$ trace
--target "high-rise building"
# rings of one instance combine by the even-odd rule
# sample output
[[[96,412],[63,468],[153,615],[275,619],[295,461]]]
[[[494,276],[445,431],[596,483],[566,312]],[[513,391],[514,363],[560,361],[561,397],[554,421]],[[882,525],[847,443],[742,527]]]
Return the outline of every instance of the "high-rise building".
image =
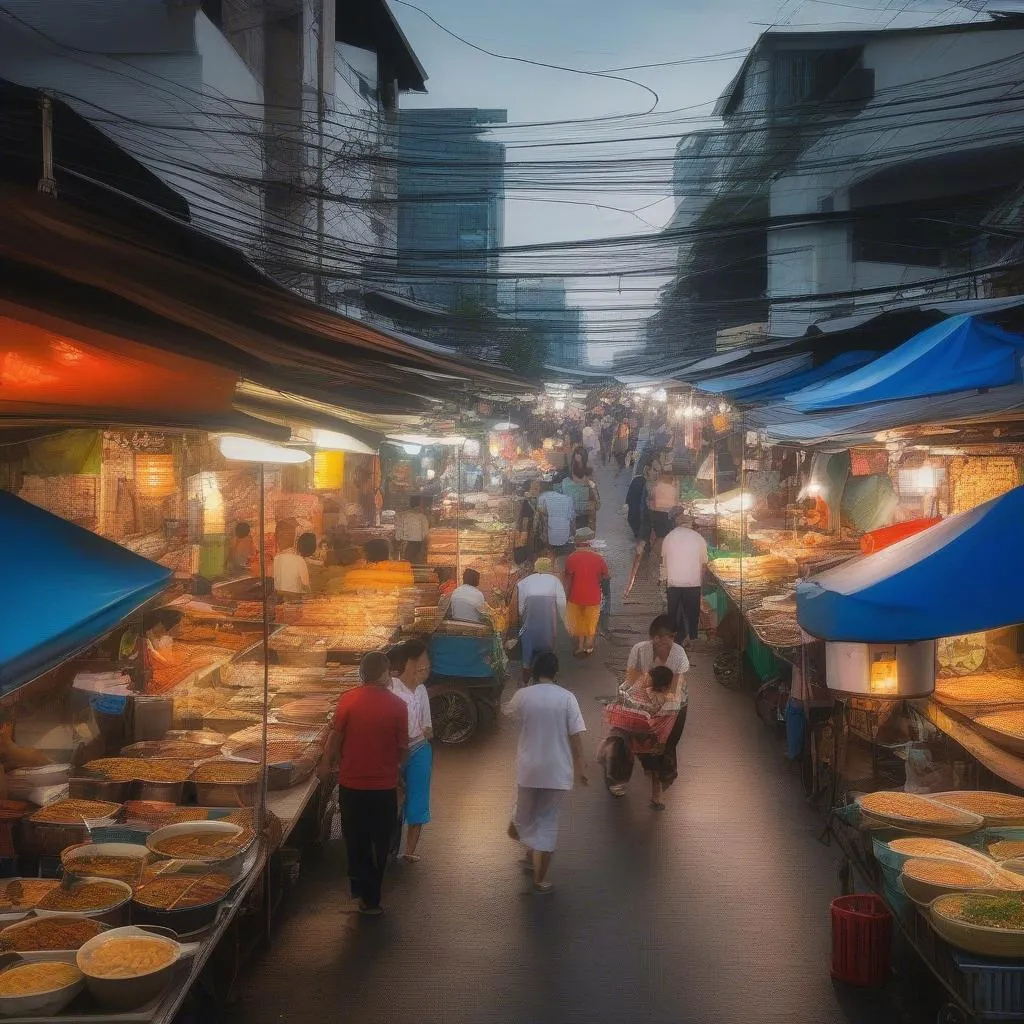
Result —
[[[415,299],[453,310],[497,306],[497,273],[503,236],[505,172],[505,145],[485,138],[487,126],[507,123],[506,110],[450,108],[400,110],[398,148],[398,275]]]
[[[529,327],[535,335],[546,343],[546,360],[549,364],[569,368],[577,368],[586,362],[585,353],[586,341],[582,309],[568,304],[565,280],[560,278],[521,278],[509,283],[501,292],[502,310],[506,317],[520,326]]]

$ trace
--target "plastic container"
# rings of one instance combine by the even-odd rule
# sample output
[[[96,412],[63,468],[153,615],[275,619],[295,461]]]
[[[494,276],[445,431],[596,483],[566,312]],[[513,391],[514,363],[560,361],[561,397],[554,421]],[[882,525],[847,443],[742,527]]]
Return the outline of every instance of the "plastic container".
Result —
[[[58,1015],[78,994],[85,986],[85,978],[75,967],[75,976],[65,984],[49,990],[21,996],[0,996],[0,1017],[46,1017]],[[30,962],[16,954],[8,954],[1,958],[0,971],[10,970]]]
[[[831,975],[834,980],[860,987],[882,987],[889,981],[891,962],[892,916],[880,897],[873,894],[855,894],[836,898],[831,905],[832,945]]]
[[[128,1011],[148,1003],[165,989],[175,971],[182,952],[180,944],[172,940],[137,927],[125,927],[109,931],[85,943],[75,956],[78,969],[85,975],[87,988],[99,1004],[105,1008],[116,1011]],[[90,956],[99,947],[111,941],[123,938],[145,938],[165,944],[170,960],[163,966],[147,973],[124,978],[100,977],[90,973]]]

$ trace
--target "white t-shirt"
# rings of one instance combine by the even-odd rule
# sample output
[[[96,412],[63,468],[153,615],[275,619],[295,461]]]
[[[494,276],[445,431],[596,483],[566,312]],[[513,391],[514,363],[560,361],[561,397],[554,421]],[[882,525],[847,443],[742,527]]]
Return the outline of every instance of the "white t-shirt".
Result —
[[[589,425],[582,430],[582,439],[584,447],[591,449],[595,448],[597,445],[597,436],[596,432],[592,426]]]
[[[517,588],[519,613],[523,613],[528,599],[532,597],[553,597],[556,601],[560,613],[564,615],[566,608],[566,596],[562,582],[553,574],[536,572],[518,581]]]
[[[662,662],[655,659],[653,642],[649,640],[640,642],[633,647],[630,653],[627,664],[627,671],[631,669],[645,675],[656,665],[665,665],[671,669],[674,676],[678,675],[683,677],[680,690],[680,704],[685,706],[687,702],[687,691],[685,679],[685,674],[690,667],[687,655],[682,646],[674,643],[667,658]]]
[[[464,583],[453,591],[450,604],[451,618],[459,621],[474,622],[480,623],[486,621],[483,611],[486,606],[486,600],[483,594],[479,589]]]
[[[395,538],[399,541],[418,542],[425,540],[429,534],[430,526],[429,520],[423,512],[415,510],[407,510],[399,515],[396,522]]]
[[[539,682],[517,691],[502,710],[521,724],[516,767],[517,784],[522,787],[561,790],[572,790],[574,781],[574,769],[569,737],[587,731],[576,696],[554,682]]]
[[[286,549],[275,556],[273,565],[274,575],[274,587],[277,592],[296,594],[307,593],[310,589],[310,580],[308,566],[305,559],[293,549]]]
[[[555,548],[568,544],[572,537],[572,532],[576,511],[572,499],[564,494],[556,491],[549,491],[541,494],[538,499],[538,506],[543,509],[547,516],[548,530],[548,543]]]
[[[401,679],[392,677],[391,692],[402,699],[407,706],[409,723],[409,735],[410,747],[416,746],[420,741],[424,740],[424,728],[432,728],[432,723],[429,700],[426,688],[422,683],[411,691]]]
[[[702,569],[708,562],[708,553],[707,544],[703,537],[695,531],[687,527],[676,527],[664,538],[662,546],[662,560],[665,567],[668,587],[699,587],[702,583]]]

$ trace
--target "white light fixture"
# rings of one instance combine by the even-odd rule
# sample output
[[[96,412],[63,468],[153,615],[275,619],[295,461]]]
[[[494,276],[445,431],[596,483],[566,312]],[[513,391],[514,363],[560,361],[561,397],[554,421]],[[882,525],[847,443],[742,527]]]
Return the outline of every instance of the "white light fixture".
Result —
[[[335,431],[317,428],[313,430],[313,440],[317,449],[324,451],[339,451],[357,454],[365,454],[372,455],[376,454],[376,450],[354,437],[350,435]]]
[[[419,455],[422,450],[422,446],[416,444],[407,443],[399,445],[406,455],[413,456]]]
[[[666,402],[668,397],[666,389],[659,389],[654,392],[652,396],[655,401],[660,402]]]
[[[219,450],[225,458],[237,461],[284,464],[298,464],[310,461],[311,457],[310,453],[299,449],[285,447],[254,438],[232,435],[219,438]]]
[[[935,490],[937,485],[937,474],[935,469],[930,463],[926,462],[916,471],[916,481],[918,488],[922,491],[928,491]]]
[[[508,432],[514,430],[519,429],[519,425],[516,424],[509,421],[504,421],[495,424],[491,430],[495,432]]]

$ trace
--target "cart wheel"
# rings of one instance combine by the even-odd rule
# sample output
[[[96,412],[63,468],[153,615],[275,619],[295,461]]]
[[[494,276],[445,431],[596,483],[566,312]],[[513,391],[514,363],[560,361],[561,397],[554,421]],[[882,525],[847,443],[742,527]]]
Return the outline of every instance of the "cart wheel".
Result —
[[[431,713],[435,737],[443,744],[454,745],[463,743],[470,739],[477,729],[479,716],[476,703],[467,691],[451,686],[445,686],[436,690],[430,699]]]
[[[952,1003],[947,1003],[940,1008],[937,1015],[936,1024],[970,1024],[970,1020],[956,1004]]]

